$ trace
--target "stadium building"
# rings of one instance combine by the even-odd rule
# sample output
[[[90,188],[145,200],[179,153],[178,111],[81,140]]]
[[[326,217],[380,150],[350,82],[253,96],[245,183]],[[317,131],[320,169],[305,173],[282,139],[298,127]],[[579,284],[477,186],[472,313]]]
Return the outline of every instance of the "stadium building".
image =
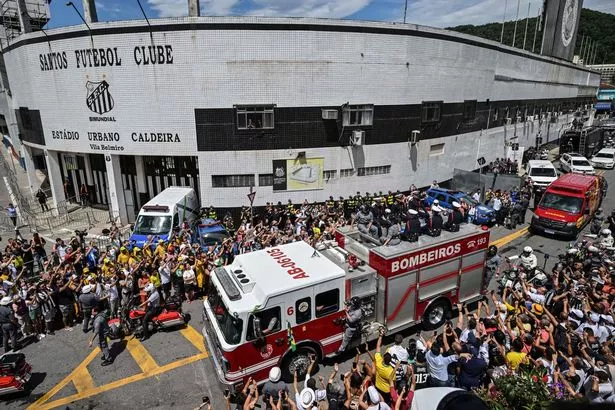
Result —
[[[233,208],[248,204],[247,193],[256,190],[255,205],[286,200],[315,202],[356,193],[407,190],[410,185],[423,186],[452,178],[454,168],[477,169],[479,157],[488,162],[511,154],[511,146],[531,147],[541,135],[543,143],[557,139],[578,107],[594,103],[601,74],[563,59],[554,46],[550,56],[539,55],[460,33],[410,24],[298,18],[227,17],[189,17],[143,21],[98,22],[88,14],[89,24],[21,34],[4,47],[2,81],[5,92],[0,107],[11,140],[30,174],[37,168],[46,168],[54,204],[76,194],[82,183],[90,187],[91,201],[109,209],[124,222],[132,221],[141,204],[169,185],[193,186],[206,207]],[[559,20],[554,37],[566,51],[574,46],[576,28],[571,35]]]

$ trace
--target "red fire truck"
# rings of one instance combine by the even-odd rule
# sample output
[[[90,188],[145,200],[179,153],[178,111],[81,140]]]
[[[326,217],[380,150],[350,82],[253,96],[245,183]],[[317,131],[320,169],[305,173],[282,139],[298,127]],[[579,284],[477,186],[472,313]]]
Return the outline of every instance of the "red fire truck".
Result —
[[[462,224],[458,233],[442,232],[440,237],[421,236],[418,242],[405,242],[392,246],[382,246],[357,231],[356,227],[343,227],[336,232],[336,240],[322,243],[315,249],[304,242],[297,242],[237,256],[231,265],[217,268],[211,273],[212,287],[204,303],[204,336],[211,353],[219,379],[225,385],[241,384],[249,377],[265,382],[271,367],[280,366],[285,380],[290,380],[294,371],[305,373],[311,355],[318,360],[338,350],[344,334],[345,301],[353,297],[361,298],[363,314],[361,331],[348,348],[377,338],[379,328],[384,326],[390,332],[397,332],[422,321],[427,328],[436,328],[443,324],[455,303],[472,302],[482,297],[485,258],[489,240],[489,232],[470,224]]]

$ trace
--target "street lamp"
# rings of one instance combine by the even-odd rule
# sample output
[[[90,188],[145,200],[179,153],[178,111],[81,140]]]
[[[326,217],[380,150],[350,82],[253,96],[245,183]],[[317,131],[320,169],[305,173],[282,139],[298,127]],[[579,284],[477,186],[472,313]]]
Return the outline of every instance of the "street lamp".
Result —
[[[72,1],[71,2],[67,2],[66,5],[68,7],[72,7],[75,11],[86,26],[88,30],[90,35],[91,41],[93,44],[93,39],[91,29],[90,27],[79,11],[76,7]]]

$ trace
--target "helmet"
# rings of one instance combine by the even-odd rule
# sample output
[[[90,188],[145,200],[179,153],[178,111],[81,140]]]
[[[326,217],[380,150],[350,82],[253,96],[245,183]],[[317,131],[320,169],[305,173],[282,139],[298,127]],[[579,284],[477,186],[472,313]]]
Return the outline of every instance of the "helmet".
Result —
[[[592,245],[587,248],[587,249],[588,252],[593,253],[599,253],[599,249],[596,247]]]
[[[533,253],[533,249],[529,246],[525,246],[523,249],[523,253],[531,254]]]
[[[350,301],[350,305],[355,308],[359,308],[361,305],[361,301],[358,297],[354,296],[356,297],[352,297]]]
[[[602,235],[607,236],[611,235],[611,230],[607,228],[606,228],[601,231],[601,233]]]
[[[498,250],[497,246],[493,245],[490,245],[488,249],[488,256],[492,256],[491,257],[496,255]]]

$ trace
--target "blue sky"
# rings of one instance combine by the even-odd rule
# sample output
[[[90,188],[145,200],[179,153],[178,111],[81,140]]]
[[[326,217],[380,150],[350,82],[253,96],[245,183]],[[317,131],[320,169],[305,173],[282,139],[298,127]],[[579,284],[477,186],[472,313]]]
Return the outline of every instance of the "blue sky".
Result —
[[[202,15],[240,15],[291,16],[391,21],[403,21],[403,16],[405,0],[201,0]],[[507,20],[514,19],[517,7],[517,0],[408,0],[407,22],[440,27],[464,24],[480,24],[502,20],[505,7]],[[99,21],[142,19],[142,15],[135,0],[96,0]],[[186,16],[187,12],[187,0],[140,0],[149,18]],[[46,28],[52,28],[80,24],[81,21],[72,8],[66,6],[66,0],[55,0],[50,4],[51,20]],[[615,0],[584,0],[584,7],[615,14]],[[543,0],[520,0],[520,19],[526,16],[530,4],[530,14],[535,17]],[[74,4],[82,11],[81,0],[74,0]]]

